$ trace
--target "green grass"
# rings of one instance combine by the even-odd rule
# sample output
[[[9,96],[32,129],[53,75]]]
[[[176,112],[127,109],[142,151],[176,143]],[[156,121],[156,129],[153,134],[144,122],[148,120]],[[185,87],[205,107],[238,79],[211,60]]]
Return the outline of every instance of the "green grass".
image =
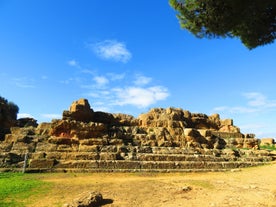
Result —
[[[28,198],[32,196],[32,197],[37,195],[43,193],[43,191],[47,190],[47,187],[46,188],[42,188],[42,192],[41,189],[42,185],[48,186],[47,185],[49,184],[43,182],[43,181],[38,180],[35,176],[31,174],[13,173],[0,173],[0,206],[3,207],[24,207]]]
[[[259,147],[261,148],[259,149],[272,150],[276,150],[276,147],[273,145],[264,145]]]

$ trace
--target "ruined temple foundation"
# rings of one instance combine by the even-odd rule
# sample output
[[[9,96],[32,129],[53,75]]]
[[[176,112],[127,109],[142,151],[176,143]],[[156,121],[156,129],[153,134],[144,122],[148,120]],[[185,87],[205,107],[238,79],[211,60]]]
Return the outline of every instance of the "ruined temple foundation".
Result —
[[[222,171],[266,164],[274,160],[276,156],[272,151],[258,150],[259,140],[251,134],[242,134],[238,127],[234,126],[232,119],[221,120],[218,114],[208,116],[204,114],[194,114],[181,109],[169,108],[165,109],[155,108],[137,118],[123,114],[113,114],[102,112],[94,112],[86,99],[73,102],[68,111],[63,111],[63,119],[37,125],[12,127],[10,131],[0,143],[0,171],[20,171],[24,168],[24,172],[149,172],[191,172]]]

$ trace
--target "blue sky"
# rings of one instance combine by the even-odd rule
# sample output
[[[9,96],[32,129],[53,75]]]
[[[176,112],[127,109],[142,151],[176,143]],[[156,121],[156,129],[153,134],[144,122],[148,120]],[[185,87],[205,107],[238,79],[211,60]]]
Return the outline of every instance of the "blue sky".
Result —
[[[32,116],[40,122],[49,121],[53,118],[60,118],[63,110],[68,109],[72,102],[82,97],[88,99],[92,108],[96,111],[117,112],[131,114],[135,116],[145,112],[154,107],[179,107],[192,112],[198,112],[208,114],[219,113],[222,118],[234,118],[234,124],[240,127],[243,133],[254,133],[259,137],[276,137],[276,86],[275,82],[276,68],[276,45],[272,44],[249,51],[242,45],[238,39],[198,39],[180,27],[174,11],[168,4],[168,0],[139,1],[115,0],[61,0],[57,1],[51,0],[0,0],[0,95],[17,104],[20,108],[19,117]]]

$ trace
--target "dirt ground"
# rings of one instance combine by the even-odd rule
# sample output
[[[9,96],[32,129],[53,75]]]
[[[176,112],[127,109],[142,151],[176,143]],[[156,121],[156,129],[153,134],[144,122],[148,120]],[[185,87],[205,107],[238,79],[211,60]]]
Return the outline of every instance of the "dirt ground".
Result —
[[[57,174],[43,174],[39,175],[40,179],[47,181],[52,183],[50,191],[45,195],[40,198],[28,198],[36,201],[29,207],[50,207],[57,206],[61,207],[64,203],[68,203],[79,194],[85,191],[97,191],[101,192],[105,201],[104,207],[175,207],[179,206],[192,207],[201,207],[205,206],[216,207],[232,206],[235,207],[239,206],[244,207],[276,207],[276,164],[244,169],[240,171],[204,173],[123,173],[99,173],[75,174],[71,173]]]

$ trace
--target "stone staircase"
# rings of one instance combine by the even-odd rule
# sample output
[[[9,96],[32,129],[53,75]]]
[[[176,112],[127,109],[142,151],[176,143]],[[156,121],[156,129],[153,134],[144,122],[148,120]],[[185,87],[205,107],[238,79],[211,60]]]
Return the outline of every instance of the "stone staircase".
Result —
[[[198,172],[223,171],[254,166],[263,165],[273,160],[268,151],[263,151],[243,150],[203,150],[185,149],[178,147],[136,147],[130,146],[128,149],[126,146],[122,147],[110,146],[92,145],[94,150],[88,151],[79,151],[76,146],[65,147],[61,145],[47,144],[40,148],[39,143],[36,147],[36,151],[28,154],[28,160],[26,168],[26,172]],[[6,162],[10,162],[8,167],[4,170],[21,171],[24,163],[24,153],[7,152],[6,157]],[[16,163],[10,164],[14,161],[20,161]]]
[[[25,172],[196,172],[223,171],[267,164],[276,159],[276,155],[272,152],[264,150],[220,149],[213,149],[178,147],[168,147],[137,145],[133,139],[126,139],[123,135],[122,138],[114,137],[107,137],[83,139],[49,136],[35,133],[33,128],[13,128],[12,134],[8,134],[3,142],[0,142],[0,171],[22,171],[25,163]],[[26,152],[29,159],[25,160]]]

